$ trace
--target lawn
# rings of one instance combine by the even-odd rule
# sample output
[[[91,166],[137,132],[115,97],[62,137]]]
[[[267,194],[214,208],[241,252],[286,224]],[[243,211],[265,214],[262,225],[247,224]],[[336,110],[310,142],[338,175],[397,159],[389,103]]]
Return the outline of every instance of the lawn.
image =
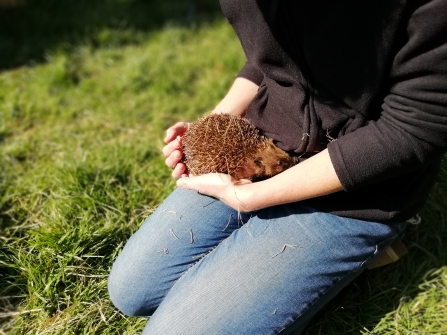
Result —
[[[225,93],[245,58],[231,27],[221,15],[217,1],[131,0],[80,0],[74,1],[28,0],[23,7],[0,7],[0,334],[137,334],[145,324],[145,319],[125,317],[110,304],[106,288],[107,276],[114,259],[132,233],[175,186],[161,153],[165,128],[180,120],[193,120],[211,109]],[[397,263],[364,273],[313,320],[306,331],[311,334],[447,334],[447,249],[443,245],[447,239],[447,162],[444,161],[442,172],[423,212],[421,225],[408,227],[403,238],[411,253]]]

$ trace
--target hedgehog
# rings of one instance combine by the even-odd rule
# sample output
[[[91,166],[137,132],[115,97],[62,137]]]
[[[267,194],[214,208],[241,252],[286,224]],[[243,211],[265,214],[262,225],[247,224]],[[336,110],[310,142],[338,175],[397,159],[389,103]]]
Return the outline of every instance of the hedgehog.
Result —
[[[241,117],[228,114],[209,114],[190,124],[182,139],[183,161],[192,175],[200,175],[208,173],[223,173],[228,174],[237,180],[244,179],[255,181],[269,178],[289,168],[297,163],[297,159],[275,145],[272,140],[262,135],[260,131],[247,120]]]

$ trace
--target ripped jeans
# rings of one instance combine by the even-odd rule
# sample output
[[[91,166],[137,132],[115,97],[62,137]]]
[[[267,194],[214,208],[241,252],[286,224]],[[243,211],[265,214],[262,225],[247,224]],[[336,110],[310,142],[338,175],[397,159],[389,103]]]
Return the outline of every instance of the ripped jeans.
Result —
[[[250,213],[239,213],[217,200],[190,190],[176,189],[157,209],[130,239],[114,263],[108,282],[109,294],[114,305],[125,314],[135,316],[151,316],[142,334],[159,335],[181,334],[194,335],[251,335],[300,333],[313,315],[358,275],[375,256],[388,246],[403,228],[403,224],[392,223],[386,224],[339,217],[295,204],[277,206]]]

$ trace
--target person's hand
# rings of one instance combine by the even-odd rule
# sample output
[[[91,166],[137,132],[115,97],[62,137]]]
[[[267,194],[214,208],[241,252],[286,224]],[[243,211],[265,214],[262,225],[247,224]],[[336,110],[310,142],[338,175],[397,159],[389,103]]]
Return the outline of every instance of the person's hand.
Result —
[[[250,211],[247,201],[249,198],[246,193],[242,189],[243,185],[249,184],[253,183],[247,179],[237,180],[229,175],[220,173],[211,173],[198,176],[183,177],[177,180],[177,186],[187,189],[197,190],[199,193],[211,196],[220,200],[234,209],[243,212]]]
[[[185,164],[181,162],[183,156],[182,147],[182,140],[183,134],[187,131],[189,124],[185,122],[178,122],[173,126],[167,129],[165,139],[164,137],[164,142],[167,143],[163,148],[162,153],[167,157],[165,161],[167,166],[173,169],[172,174],[173,178],[178,179],[182,177],[187,177],[188,173],[187,168]]]

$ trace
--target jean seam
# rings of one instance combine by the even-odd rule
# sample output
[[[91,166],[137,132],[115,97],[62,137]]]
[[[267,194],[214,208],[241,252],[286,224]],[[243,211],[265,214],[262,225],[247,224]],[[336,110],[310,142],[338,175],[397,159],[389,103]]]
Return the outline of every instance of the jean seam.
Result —
[[[322,295],[319,296],[315,298],[311,304],[303,311],[293,319],[293,321],[289,323],[279,330],[278,334],[280,333],[291,325],[308,311],[309,311],[311,307],[315,305],[322,296],[323,296],[334,287],[338,283],[352,273],[360,270],[365,264],[369,260],[378,252],[379,246],[380,246],[389,241],[394,239],[398,236],[398,232],[392,237],[387,239],[376,245],[376,247],[374,251],[369,255],[367,257],[358,267],[352,270],[347,272],[344,276],[339,277],[332,285],[325,290],[323,291]]]
[[[364,265],[366,265],[369,260],[371,260],[372,257],[376,256],[379,251],[380,247],[384,244],[390,241],[392,241],[398,237],[398,233],[397,232],[394,236],[381,242],[382,243],[377,244],[375,249],[373,253],[368,256],[366,260],[363,261],[359,267],[360,268],[364,267]]]

